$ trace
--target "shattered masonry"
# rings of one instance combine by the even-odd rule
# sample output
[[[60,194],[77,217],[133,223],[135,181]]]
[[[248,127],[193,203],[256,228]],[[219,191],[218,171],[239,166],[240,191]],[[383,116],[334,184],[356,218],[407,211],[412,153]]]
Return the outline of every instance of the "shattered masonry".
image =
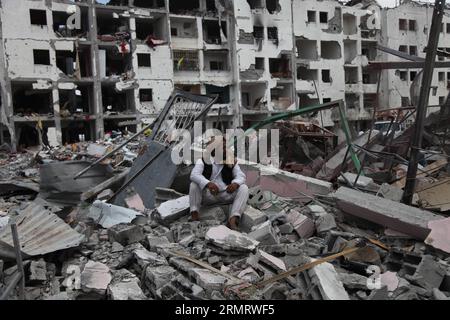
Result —
[[[24,300],[450,300],[450,177],[448,127],[450,114],[445,102],[450,74],[439,68],[434,79],[417,182],[412,206],[401,203],[405,188],[411,138],[414,128],[408,125],[398,131],[371,125],[375,103],[384,108],[415,105],[417,94],[415,70],[383,70],[380,80],[380,99],[376,98],[377,82],[368,66],[398,61],[387,50],[419,63],[426,43],[432,7],[407,1],[395,9],[381,9],[371,1],[353,1],[347,6],[334,1],[272,0],[111,0],[106,6],[91,1],[26,1],[0,0],[1,145],[0,150],[0,297],[14,300],[21,299],[22,286],[8,286],[20,276],[11,226],[16,224],[25,277]],[[227,227],[229,205],[202,206],[197,222],[190,217],[189,194],[191,163],[177,165],[169,159],[177,135],[161,123],[170,117],[177,126],[186,124],[180,119],[201,117],[207,113],[208,128],[222,121],[227,127],[266,123],[282,132],[282,162],[279,169],[262,163],[241,163],[250,197],[236,231]],[[328,100],[345,100],[346,114],[338,119],[336,109],[323,111],[323,123],[298,117],[271,122],[266,119],[274,113],[317,104],[325,108]],[[157,116],[161,124],[133,139],[133,132]],[[375,116],[402,122],[408,115],[383,111]],[[446,37],[442,37],[440,55],[448,51]],[[126,142],[126,146],[101,161],[106,154]],[[345,129],[346,116],[358,131]],[[445,21],[441,33],[450,33],[450,22]],[[219,93],[217,104],[213,106],[214,98],[202,94]],[[349,136],[345,144],[336,128]],[[335,120],[342,123],[333,129]]]
[[[219,102],[210,112],[207,123],[209,128],[218,120],[228,127],[235,127],[259,120],[262,115],[340,99],[345,100],[347,116],[357,131],[367,130],[377,101],[377,73],[367,70],[368,63],[375,61],[399,61],[392,56],[376,50],[377,43],[413,55],[421,55],[425,46],[433,7],[407,2],[394,9],[381,9],[375,2],[362,1],[348,7],[334,0],[317,1],[297,0],[243,0],[229,1],[197,0],[187,4],[183,0],[126,1],[110,1],[106,6],[92,0],[76,1],[72,4],[61,1],[18,1],[2,0],[0,8],[0,68],[1,74],[0,143],[11,142],[13,148],[44,143],[54,145],[97,139],[114,130],[133,129],[154,119],[175,87],[195,93],[219,94]],[[411,105],[415,98],[410,96],[410,87],[418,71],[414,69],[383,71],[380,80],[380,106],[385,109]],[[442,103],[446,96],[447,69],[441,69],[435,75],[430,105]],[[333,128],[338,117],[330,110],[322,112],[324,127]],[[450,47],[448,37],[442,37],[442,48]],[[443,34],[450,31],[444,22]],[[79,12],[79,22],[73,15]]]

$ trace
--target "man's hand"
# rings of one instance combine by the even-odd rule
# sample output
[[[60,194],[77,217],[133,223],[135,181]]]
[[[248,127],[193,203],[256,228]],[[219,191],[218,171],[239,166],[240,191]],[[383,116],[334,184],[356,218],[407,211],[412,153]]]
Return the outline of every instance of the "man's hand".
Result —
[[[226,191],[230,194],[234,193],[235,191],[239,189],[240,185],[236,183],[234,183],[230,184],[227,188]]]
[[[215,196],[219,194],[219,189],[217,185],[211,182],[207,184],[207,187],[211,194]]]

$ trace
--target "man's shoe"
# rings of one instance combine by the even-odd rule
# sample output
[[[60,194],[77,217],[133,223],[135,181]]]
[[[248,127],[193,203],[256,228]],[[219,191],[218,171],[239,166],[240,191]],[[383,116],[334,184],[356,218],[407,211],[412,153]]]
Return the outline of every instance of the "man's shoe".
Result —
[[[198,212],[192,212],[191,215],[191,220],[194,221],[200,221],[199,214]]]
[[[238,231],[239,231],[239,225],[238,227],[239,218],[237,217],[232,217],[229,221],[229,225],[231,230]]]

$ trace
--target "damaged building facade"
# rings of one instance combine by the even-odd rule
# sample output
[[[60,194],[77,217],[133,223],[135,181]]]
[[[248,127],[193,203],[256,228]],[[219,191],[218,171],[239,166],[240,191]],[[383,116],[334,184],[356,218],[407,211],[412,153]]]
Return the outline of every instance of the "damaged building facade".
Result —
[[[418,70],[384,70],[379,74],[367,68],[371,61],[395,61],[399,58],[377,51],[378,44],[398,50],[407,50],[408,54],[422,56],[430,23],[432,6],[405,3],[394,9],[381,9],[375,2],[365,1],[348,6],[334,0],[317,1],[299,0],[242,0],[232,1],[196,0],[110,1],[103,5],[94,0],[72,1],[19,1],[1,0],[0,10],[1,126],[1,142],[11,143],[13,148],[40,144],[57,145],[99,139],[107,133],[126,130],[134,131],[144,123],[151,123],[161,110],[175,87],[193,93],[220,95],[208,116],[207,128],[216,127],[219,121],[223,128],[248,127],[270,115],[337,100],[345,100],[347,116],[357,131],[367,129],[376,106],[380,109],[408,106],[413,103],[409,89]],[[431,104],[440,104],[446,95],[449,72],[440,68],[434,80]],[[327,109],[317,118],[321,127],[334,128],[340,116]],[[445,33],[449,30],[444,22],[442,45],[445,49]]]

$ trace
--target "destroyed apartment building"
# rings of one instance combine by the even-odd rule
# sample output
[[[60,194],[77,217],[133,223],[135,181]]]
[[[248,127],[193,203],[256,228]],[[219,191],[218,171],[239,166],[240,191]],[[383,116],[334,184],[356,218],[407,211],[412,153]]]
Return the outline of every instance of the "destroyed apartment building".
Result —
[[[450,300],[450,175],[448,125],[450,118],[449,84],[450,8],[439,0],[434,5],[405,1],[393,8],[381,8],[376,1],[248,0],[122,0],[96,1],[0,0],[0,139],[0,300]],[[205,129],[280,129],[280,163],[278,167],[260,156],[258,163],[238,159],[248,190],[248,202],[236,229],[229,222],[230,204],[203,205],[195,220],[190,209],[193,162],[174,163],[172,156],[184,130],[193,130],[195,121],[203,121]],[[209,138],[204,135],[190,146],[193,151],[206,150]],[[258,143],[246,136],[245,146]]]
[[[207,128],[217,127],[219,122],[224,128],[249,127],[268,116],[340,99],[344,101],[348,120],[356,132],[368,130],[376,107],[387,109],[413,106],[410,89],[420,69],[406,69],[391,64],[404,59],[379,49],[390,48],[409,56],[410,61],[420,62],[424,54],[431,20],[432,7],[405,1],[400,7],[382,10],[375,2],[362,1],[348,6],[335,1],[271,0],[245,1],[182,0],[120,1],[14,1],[2,0],[1,5],[0,45],[1,101],[0,142],[10,144],[13,149],[43,144],[54,146],[83,141],[95,141],[114,131],[135,130],[144,123],[151,123],[161,110],[174,88],[198,94],[219,94],[219,99],[207,118]],[[450,68],[441,68],[434,76],[430,104],[437,106],[445,101]],[[326,129],[338,131],[339,115],[325,109],[320,116],[310,118]],[[450,46],[448,23],[444,22],[441,31],[440,48],[444,53]]]

